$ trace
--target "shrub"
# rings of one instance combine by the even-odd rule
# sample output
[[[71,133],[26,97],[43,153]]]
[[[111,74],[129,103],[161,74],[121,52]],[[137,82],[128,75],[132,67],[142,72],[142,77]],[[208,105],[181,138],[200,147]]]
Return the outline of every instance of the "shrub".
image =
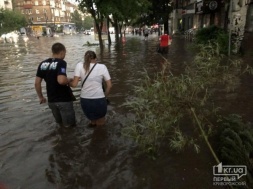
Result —
[[[245,165],[248,169],[247,173],[247,177],[248,185],[253,186],[253,161],[252,163],[253,157],[253,129],[249,123],[244,123],[240,115],[232,114],[225,117],[220,118],[217,124],[219,129],[216,134],[218,141],[218,145],[217,149],[219,158],[224,164],[229,165]]]
[[[201,29],[196,32],[195,38],[195,42],[198,44],[205,44],[209,42],[213,43],[217,43],[219,46],[221,50],[220,49],[220,53],[225,54],[229,53],[228,52],[228,45],[229,37],[228,33],[224,30],[215,26],[209,26],[211,27],[203,28]]]
[[[123,134],[133,139],[136,143],[139,153],[148,153],[153,157],[158,153],[162,144],[167,144],[167,147],[178,152],[189,146],[194,148],[197,153],[200,150],[198,142],[204,139],[217,162],[219,161],[208,140],[208,135],[212,132],[213,124],[211,120],[216,116],[219,108],[213,104],[213,100],[217,87],[220,86],[225,94],[226,91],[234,90],[238,85],[238,76],[244,73],[241,62],[237,60],[224,59],[224,56],[220,54],[220,48],[218,44],[214,43],[210,43],[207,45],[199,45],[200,50],[192,63],[188,63],[184,72],[180,76],[175,76],[169,72],[168,67],[165,66],[163,71],[151,77],[147,74],[140,86],[136,86],[135,97],[127,101],[124,105],[137,115],[134,122],[123,129]],[[251,69],[247,68],[247,71],[252,71]]]

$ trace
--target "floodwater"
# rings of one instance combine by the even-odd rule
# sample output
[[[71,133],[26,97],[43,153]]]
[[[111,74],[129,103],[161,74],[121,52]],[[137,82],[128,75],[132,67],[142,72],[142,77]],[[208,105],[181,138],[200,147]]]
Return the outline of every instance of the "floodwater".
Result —
[[[146,42],[142,36],[127,35],[124,42],[119,45],[113,43],[111,47],[106,46],[102,53],[97,45],[85,46],[86,42],[96,43],[91,36],[81,34],[52,37],[31,38],[25,43],[21,38],[18,43],[0,43],[0,177],[0,189],[2,184],[9,189],[192,189],[223,188],[219,186],[213,187],[213,168],[216,164],[209,151],[203,148],[199,154],[190,151],[177,154],[165,148],[156,160],[151,160],[147,156],[135,157],[133,143],[130,139],[122,137],[121,131],[134,117],[133,113],[122,107],[123,103],[133,95],[134,87],[141,82],[145,69],[150,73],[155,73],[161,70],[164,60],[162,56],[155,51],[158,38],[156,34],[150,35]],[[92,129],[87,127],[88,121],[81,111],[79,101],[74,102],[77,120],[77,127],[73,129],[59,129],[55,123],[51,113],[46,104],[40,105],[34,89],[34,81],[37,67],[40,61],[50,56],[51,45],[56,42],[62,42],[67,48],[66,60],[68,64],[68,77],[72,76],[76,64],[81,61],[86,50],[95,50],[99,60],[107,66],[112,77],[113,87],[109,98],[111,102],[108,108],[107,123],[105,127]],[[184,61],[191,61],[193,56],[186,48],[189,42],[175,36],[169,55],[165,56],[171,64],[172,70],[178,72]],[[80,89],[76,89],[74,93],[77,97]]]

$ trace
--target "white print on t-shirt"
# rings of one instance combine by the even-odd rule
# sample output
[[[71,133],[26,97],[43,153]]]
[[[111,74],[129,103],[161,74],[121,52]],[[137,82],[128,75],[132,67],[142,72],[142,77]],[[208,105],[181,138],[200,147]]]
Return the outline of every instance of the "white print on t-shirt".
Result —
[[[49,65],[50,65],[49,70],[55,70],[57,66],[58,62],[52,62],[51,64],[48,62],[44,62],[42,63],[40,68],[42,69],[40,70],[47,70]]]

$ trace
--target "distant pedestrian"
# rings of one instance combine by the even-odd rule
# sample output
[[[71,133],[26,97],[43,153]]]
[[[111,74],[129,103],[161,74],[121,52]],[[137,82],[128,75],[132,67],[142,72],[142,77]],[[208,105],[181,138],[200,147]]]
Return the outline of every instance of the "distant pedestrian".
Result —
[[[159,37],[160,44],[159,45],[159,49],[160,53],[165,54],[167,54],[169,50],[169,46],[170,46],[172,40],[170,34],[169,36],[166,30],[164,33],[164,34]]]
[[[64,45],[60,43],[56,43],[52,45],[52,58],[49,58],[41,62],[38,67],[35,82],[35,89],[39,98],[40,104],[45,103],[47,101],[42,92],[42,80],[45,80],[46,84],[46,88],[48,101],[48,105],[51,110],[56,122],[61,126],[67,127],[76,125],[75,114],[73,106],[73,94],[71,89],[68,84],[72,80],[67,78],[66,72],[67,64],[64,60],[66,54],[66,50]]]
[[[142,34],[142,29],[140,27],[138,31],[139,32],[139,36],[143,35]]]
[[[84,56],[84,62],[77,63],[74,73],[74,78],[70,85],[72,87],[76,87],[81,78],[82,84],[80,99],[82,109],[85,115],[90,121],[90,126],[101,126],[105,124],[105,116],[107,112],[107,97],[110,91],[112,86],[111,82],[111,78],[107,68],[104,64],[100,64],[96,62],[97,58],[95,52],[91,51],[87,51]],[[104,92],[102,85],[104,80],[106,84]]]
[[[149,32],[148,28],[145,28],[144,31],[144,40],[147,40],[148,38]]]

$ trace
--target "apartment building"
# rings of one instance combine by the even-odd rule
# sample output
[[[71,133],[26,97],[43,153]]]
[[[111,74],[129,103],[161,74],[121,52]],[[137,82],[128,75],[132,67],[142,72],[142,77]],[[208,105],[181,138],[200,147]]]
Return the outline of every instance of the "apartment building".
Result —
[[[223,0],[173,0],[174,9],[173,10],[170,17],[171,17],[171,24],[172,22],[171,29],[172,33],[174,33],[180,31],[185,31],[194,28],[201,28],[212,25],[216,25],[222,27],[224,26],[225,10],[224,12],[225,4]]]
[[[25,15],[29,23],[29,28],[31,28],[33,33],[36,33],[36,35],[49,34],[47,33],[54,32],[60,30],[62,30],[67,33],[72,32],[70,31],[75,31],[75,27],[74,23],[71,23],[71,13],[75,13],[73,12],[79,8],[75,5],[71,3],[66,0],[15,0],[13,5],[13,9],[20,12]]]
[[[0,0],[0,8],[7,9],[12,9],[12,1],[10,0]]]
[[[175,33],[179,31],[185,31],[191,29],[197,29],[205,27],[212,25],[215,25],[222,28],[230,28],[229,21],[229,16],[230,18],[229,11],[230,1],[220,0],[173,0],[173,11],[170,15],[170,24],[171,22],[170,29],[171,33]],[[244,29],[246,22],[246,18],[249,17],[247,24],[247,26],[252,22],[252,18],[250,17],[252,10],[252,6],[253,0],[232,0],[232,5],[231,3],[232,11],[231,16],[233,24],[233,30]]]
[[[221,0],[173,0],[173,11],[170,15],[170,30],[172,34],[182,31],[195,30],[213,25],[223,28],[232,33],[233,37],[233,44],[235,47],[235,52],[238,52],[241,46],[241,43],[244,38],[246,33],[253,32],[253,0],[233,0],[229,1]]]

